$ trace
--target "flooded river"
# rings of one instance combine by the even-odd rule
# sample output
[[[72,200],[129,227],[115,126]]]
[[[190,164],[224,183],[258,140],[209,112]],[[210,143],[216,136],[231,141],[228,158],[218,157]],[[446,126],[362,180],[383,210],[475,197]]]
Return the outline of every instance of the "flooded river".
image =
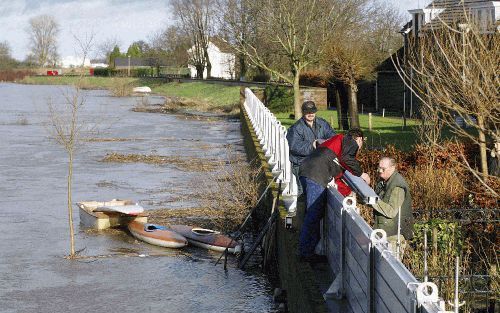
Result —
[[[85,249],[81,254],[90,256],[99,255],[108,257],[71,261],[64,259],[69,250],[66,198],[67,155],[62,148],[49,138],[46,124],[49,119],[46,101],[49,97],[57,102],[68,87],[0,84],[0,277],[0,312],[275,312],[268,278],[258,272],[242,271],[236,268],[236,259],[230,258],[227,273],[221,265],[213,266],[219,254],[191,247],[180,250],[161,248],[137,241],[124,231],[88,232],[79,226],[78,212],[75,208],[76,249]],[[97,137],[125,139],[121,141],[89,141],[77,151],[74,168],[73,201],[119,198],[134,199],[147,209],[191,207],[196,204],[188,197],[191,187],[204,178],[204,173],[185,171],[174,166],[137,163],[115,163],[99,162],[109,153],[211,158],[223,154],[225,144],[233,144],[242,152],[242,140],[238,121],[212,121],[189,119],[181,115],[142,113],[130,111],[138,103],[136,98],[110,98],[107,91],[84,91],[86,102],[81,117],[89,121],[97,121],[105,126]],[[161,102],[162,98],[151,96],[150,102]]]

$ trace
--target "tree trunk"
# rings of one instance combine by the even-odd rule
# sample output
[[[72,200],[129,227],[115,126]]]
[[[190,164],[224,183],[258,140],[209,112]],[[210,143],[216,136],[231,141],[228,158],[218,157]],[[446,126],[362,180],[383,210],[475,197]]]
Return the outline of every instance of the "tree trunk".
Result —
[[[347,85],[349,112],[349,120],[350,128],[359,127],[360,127],[359,120],[358,110],[357,97],[357,87],[355,83],[350,83]]]
[[[240,54],[239,57],[240,74],[239,72],[240,81],[245,81],[246,79],[247,66],[246,65],[246,59],[244,54]]]
[[[70,257],[74,257],[75,255],[75,249],[74,232],[73,221],[72,198],[72,183],[73,161],[73,156],[71,152],[69,155],[68,169],[67,186],[67,195],[68,203],[67,201],[68,209],[69,226],[70,234]]]
[[[204,66],[202,65],[195,65],[196,71],[196,77],[199,79],[203,79]]]
[[[300,71],[296,70],[293,83],[294,101],[294,108],[295,120],[301,119],[302,115],[300,99],[300,85],[299,81],[300,75]]]
[[[342,119],[342,112],[343,114],[341,99],[339,87],[339,85],[337,82],[335,85],[335,99],[337,109],[337,113],[339,129],[341,130],[345,130]]]
[[[204,48],[204,52],[206,63],[207,75],[207,79],[210,78],[211,78],[211,72],[212,66],[209,57],[207,48]]]
[[[487,155],[486,138],[485,134],[483,130],[485,125],[484,126],[484,121],[483,116],[479,115],[477,115],[478,131],[480,154],[481,165],[482,175],[485,180],[488,176],[488,172]]]

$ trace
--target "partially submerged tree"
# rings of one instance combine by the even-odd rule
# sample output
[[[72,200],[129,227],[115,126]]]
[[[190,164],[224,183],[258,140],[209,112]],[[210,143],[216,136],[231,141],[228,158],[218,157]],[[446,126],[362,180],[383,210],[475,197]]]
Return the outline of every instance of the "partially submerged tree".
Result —
[[[73,164],[76,149],[80,140],[82,126],[79,120],[79,112],[84,104],[84,101],[81,97],[80,88],[76,87],[74,92],[64,92],[64,105],[60,108],[53,101],[48,101],[49,115],[52,128],[51,130],[52,136],[64,149],[68,156],[67,191],[67,202],[70,242],[70,258],[75,257],[75,246],[73,221],[72,192]]]
[[[215,6],[214,0],[172,0],[170,3],[174,14],[178,20],[182,29],[189,37],[191,41],[191,47],[188,51],[189,59],[189,63],[196,68],[198,78],[203,78],[203,74],[206,68],[207,74],[207,78],[211,78],[211,70],[212,66],[208,53],[208,49],[209,39],[213,32],[213,19]]]
[[[30,52],[36,60],[39,66],[45,66],[50,64],[54,64],[57,60],[58,55],[57,50],[57,36],[59,32],[59,26],[54,17],[47,15],[41,15],[31,18],[29,21],[29,26],[27,30],[29,37]]]
[[[66,183],[67,193],[67,203],[70,243],[70,253],[69,258],[75,258],[77,253],[75,250],[75,246],[73,216],[72,195],[73,164],[76,151],[81,145],[85,135],[87,135],[96,127],[96,123],[90,124],[84,121],[81,117],[81,111],[85,103],[85,98],[82,93],[83,72],[82,72],[73,88],[63,90],[62,95],[63,102],[55,102],[50,99],[46,102],[49,110],[49,119],[50,127],[48,130],[54,140],[66,151],[68,158],[68,170]],[[91,49],[91,45],[81,45],[79,55],[87,55]],[[86,40],[79,38],[80,43]]]
[[[410,88],[419,99],[423,110],[437,110],[442,121],[457,137],[462,139],[467,138],[479,147],[480,155],[480,170],[478,171],[463,158],[463,163],[472,175],[478,179],[493,195],[499,196],[498,190],[494,190],[488,183],[488,175],[487,156],[488,150],[487,141],[500,142],[500,103],[499,94],[500,78],[498,74],[500,70],[500,32],[493,26],[490,32],[480,31],[465,13],[461,22],[449,22],[442,20],[437,21],[419,36],[412,39],[405,60],[395,60],[398,71],[405,84]]]

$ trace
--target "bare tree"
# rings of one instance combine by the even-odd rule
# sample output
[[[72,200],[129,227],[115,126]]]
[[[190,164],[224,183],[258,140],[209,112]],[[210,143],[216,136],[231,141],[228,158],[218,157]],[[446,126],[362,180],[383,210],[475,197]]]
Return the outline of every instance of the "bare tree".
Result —
[[[256,41],[256,21],[257,17],[255,7],[252,0],[217,0],[218,8],[217,22],[222,38],[226,38],[229,43],[243,45],[248,44],[254,46]],[[248,69],[247,64],[248,62],[245,53],[238,51],[239,72],[240,80],[245,80],[246,74]]]
[[[215,5],[214,0],[172,0],[170,4],[176,17],[185,33],[189,35],[192,47],[188,51],[190,62],[196,69],[198,78],[203,78],[203,73],[206,68],[207,72],[207,78],[211,77],[211,64],[208,53],[209,38],[213,32],[213,20]]]
[[[66,91],[63,93],[64,99],[63,105],[58,105],[50,99],[47,104],[48,105],[51,128],[50,132],[54,140],[64,148],[68,156],[67,192],[67,202],[70,242],[70,258],[76,257],[75,250],[74,230],[73,221],[72,194],[73,160],[74,162],[75,151],[79,145],[81,138],[82,131],[84,126],[79,119],[79,113],[84,104],[84,98],[81,97],[81,89],[76,85],[74,91]]]
[[[120,44],[120,41],[116,38],[108,38],[100,43],[97,47],[97,54],[98,58],[104,60],[109,64],[110,64],[110,56],[113,51],[114,48],[118,46],[119,48]]]
[[[146,55],[159,58],[165,58],[168,62],[170,64],[177,67],[187,67],[189,62],[187,49],[191,48],[190,39],[186,33],[178,26],[172,25],[150,37],[148,41],[150,48]]]
[[[27,30],[29,37],[29,42],[31,54],[36,58],[39,66],[45,66],[51,63],[55,63],[58,57],[57,50],[57,36],[59,32],[59,26],[54,17],[47,15],[40,15],[29,19],[29,26]]]
[[[47,103],[49,111],[50,127],[49,132],[54,140],[63,147],[68,156],[67,191],[67,204],[70,240],[70,253],[69,258],[75,258],[77,253],[75,249],[72,198],[73,163],[77,149],[82,145],[83,139],[97,127],[97,123],[90,124],[83,120],[80,113],[85,103],[86,99],[82,92],[84,73],[81,72],[73,88],[62,92],[62,103],[55,102],[49,99]],[[85,38],[79,38],[75,35],[75,41],[80,51],[76,51],[82,56],[87,55],[92,48],[91,43],[93,36],[89,37],[85,34]]]
[[[234,36],[235,42],[234,46],[240,54],[245,55],[252,64],[265,70],[293,86],[294,94],[294,108],[296,119],[300,118],[301,112],[299,77],[304,68],[316,62],[322,51],[321,42],[327,40],[332,28],[336,28],[337,18],[342,14],[338,10],[337,1],[321,0],[258,0],[244,5],[252,6],[247,10],[255,17],[255,22],[252,26],[253,32],[258,40],[250,40],[243,36]],[[228,31],[234,34],[241,33],[241,23],[236,20],[226,25]],[[278,60],[277,65],[271,64],[265,58],[269,55]],[[282,60],[287,63],[286,69],[279,68]]]
[[[333,80],[342,82],[346,86],[348,98],[349,122],[349,127],[359,127],[357,96],[357,83],[360,79],[369,78],[373,73],[377,65],[389,55],[391,50],[399,48],[400,42],[400,37],[397,31],[403,21],[400,14],[388,5],[373,0],[351,0],[342,4],[344,13],[339,20],[337,28],[333,30],[332,40],[327,42],[323,59],[324,66],[330,71]]]
[[[443,20],[437,21],[419,36],[411,40],[406,58],[406,63],[402,60],[395,60],[397,70],[405,83],[421,101],[424,110],[437,110],[444,124],[459,138],[467,138],[479,147],[480,155],[480,171],[478,171],[463,158],[463,163],[472,175],[478,179],[493,195],[498,196],[498,192],[488,184],[487,148],[487,138],[495,142],[500,142],[500,111],[498,86],[500,86],[499,68],[500,50],[500,34],[493,24],[491,30],[485,33],[479,30],[467,14],[463,14],[462,19],[458,21],[447,22]]]
[[[76,44],[75,48],[79,54],[80,55],[82,56],[82,63],[81,67],[84,67],[86,59],[90,57],[89,56],[92,51],[94,44],[95,36],[95,32],[92,30],[88,32],[87,31],[82,34],[77,34],[73,33],[72,35],[74,39]]]

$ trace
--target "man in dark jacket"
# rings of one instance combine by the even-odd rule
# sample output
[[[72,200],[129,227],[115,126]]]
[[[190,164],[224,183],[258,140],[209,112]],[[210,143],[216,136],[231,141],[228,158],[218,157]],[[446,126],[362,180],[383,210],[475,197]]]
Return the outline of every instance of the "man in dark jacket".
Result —
[[[300,234],[299,243],[299,252],[301,259],[314,262],[319,257],[313,253],[316,246],[320,239],[320,221],[324,214],[327,187],[330,182],[336,178],[339,179],[343,174],[345,170],[348,170],[357,176],[361,176],[368,184],[370,180],[368,174],[362,172],[360,164],[356,157],[358,150],[362,147],[363,141],[363,132],[358,128],[353,128],[344,135],[340,134],[333,137],[323,143],[310,155],[305,159],[300,168],[300,180],[303,186],[306,197],[306,211]],[[350,190],[338,190],[345,196],[349,194]]]
[[[381,198],[373,205],[375,218],[374,229],[381,229],[386,230],[389,247],[396,257],[400,258],[404,251],[406,244],[406,240],[412,239],[413,233],[413,218],[411,204],[411,195],[408,184],[396,168],[397,164],[393,158],[384,157],[379,160],[378,174],[381,179],[376,186],[375,191]],[[400,236],[399,245],[398,250],[398,227]]]
[[[299,190],[299,194],[302,193],[302,187],[298,179],[299,177],[299,168],[303,160],[323,141],[335,135],[335,131],[331,127],[327,121],[316,116],[317,109],[315,103],[312,101],[305,101],[302,105],[302,118],[289,128],[287,132],[287,138],[289,146],[290,158],[292,165],[292,172],[296,177]]]

